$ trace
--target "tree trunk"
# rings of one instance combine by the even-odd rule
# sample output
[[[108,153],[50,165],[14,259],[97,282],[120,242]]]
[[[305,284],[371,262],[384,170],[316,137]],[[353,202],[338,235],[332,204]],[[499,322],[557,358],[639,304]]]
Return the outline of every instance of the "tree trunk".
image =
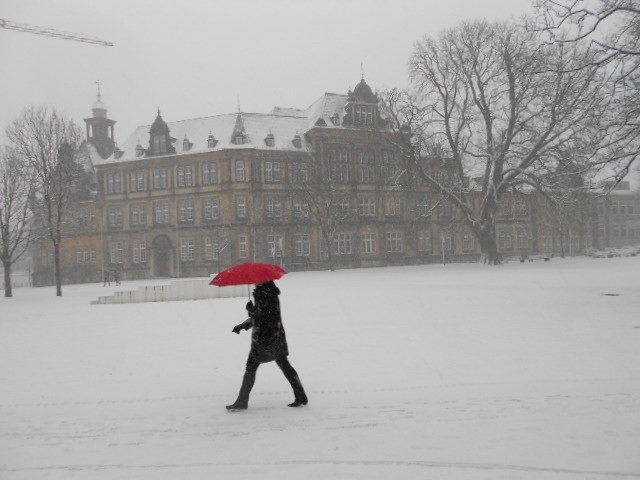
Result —
[[[491,223],[483,228],[481,232],[477,234],[478,239],[480,246],[482,255],[481,256],[483,263],[491,265],[499,265],[502,263],[497,250],[497,243],[495,225]]]
[[[327,250],[328,260],[330,271],[335,271],[333,253],[332,249],[332,245],[330,239],[325,238],[325,242],[327,243]]]
[[[4,297],[12,297],[11,272],[11,264],[7,262],[3,262],[4,272],[4,281],[5,289],[4,287],[5,293]]]
[[[54,265],[56,288],[56,296],[62,296],[62,275],[60,263],[60,244],[58,243],[54,245]]]

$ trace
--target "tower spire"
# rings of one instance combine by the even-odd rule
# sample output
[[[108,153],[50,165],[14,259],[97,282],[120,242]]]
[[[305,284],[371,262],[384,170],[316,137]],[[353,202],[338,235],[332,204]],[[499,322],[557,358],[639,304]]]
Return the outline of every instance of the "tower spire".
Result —
[[[97,101],[100,102],[101,100],[100,79],[95,82],[97,86]]]

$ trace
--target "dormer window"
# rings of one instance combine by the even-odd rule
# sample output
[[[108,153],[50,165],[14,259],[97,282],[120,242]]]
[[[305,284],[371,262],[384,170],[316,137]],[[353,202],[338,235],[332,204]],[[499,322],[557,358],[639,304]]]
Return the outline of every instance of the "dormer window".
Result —
[[[114,147],[113,154],[115,159],[119,159],[123,156],[124,152],[121,150],[119,148],[117,144],[115,144]]]
[[[207,142],[208,148],[212,149],[216,147],[217,141],[214,136],[210,133],[209,138],[208,136]]]
[[[245,144],[244,143],[244,136],[242,132],[236,132],[234,135],[234,144],[239,145]]]
[[[370,105],[354,105],[354,123],[358,124],[371,125],[373,124],[374,115],[374,111],[375,107]]]
[[[337,111],[336,114],[335,112],[331,118],[330,118],[333,125],[339,126],[340,124],[340,117]]]
[[[183,151],[188,151],[191,149],[192,145],[187,136],[185,135],[183,142]]]
[[[273,134],[271,133],[270,133],[266,136],[265,141],[265,145],[269,147],[274,147],[275,145],[275,138]]]
[[[157,135],[153,136],[153,150],[154,154],[159,154],[166,153],[167,151],[166,137],[163,133],[163,135]]]
[[[293,139],[292,142],[292,143],[296,149],[297,147],[298,149],[302,147],[301,142],[301,138],[300,136],[296,134]]]
[[[143,156],[144,150],[140,144],[139,142],[136,146],[136,157],[139,158]]]

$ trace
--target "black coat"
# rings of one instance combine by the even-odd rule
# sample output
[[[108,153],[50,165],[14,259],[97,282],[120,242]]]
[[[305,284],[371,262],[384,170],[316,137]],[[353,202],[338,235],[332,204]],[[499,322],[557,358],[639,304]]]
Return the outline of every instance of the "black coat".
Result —
[[[255,306],[250,300],[247,304],[247,310],[250,318],[238,326],[244,329],[252,328],[252,341],[250,353],[258,362],[263,363],[269,362],[288,355],[288,347],[285,332],[282,323],[279,298],[280,290],[272,281],[258,285],[253,291]]]

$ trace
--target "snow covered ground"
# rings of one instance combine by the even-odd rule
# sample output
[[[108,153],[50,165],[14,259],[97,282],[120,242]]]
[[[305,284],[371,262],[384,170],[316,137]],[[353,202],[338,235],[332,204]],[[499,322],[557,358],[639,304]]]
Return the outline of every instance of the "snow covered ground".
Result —
[[[250,334],[233,335],[231,327],[244,320],[245,298],[123,305],[89,305],[109,288],[98,285],[64,286],[62,298],[56,298],[54,288],[16,289],[14,299],[0,298],[0,476],[3,480],[222,479],[528,479],[542,480],[640,478],[640,257],[595,260],[582,258],[489,267],[481,265],[454,265],[291,273],[278,282],[291,356],[309,395],[310,405],[295,410],[286,406],[294,396],[275,364],[261,365],[247,412],[228,413],[224,407],[236,399],[249,346]],[[133,289],[138,284],[128,283],[116,288]]]

